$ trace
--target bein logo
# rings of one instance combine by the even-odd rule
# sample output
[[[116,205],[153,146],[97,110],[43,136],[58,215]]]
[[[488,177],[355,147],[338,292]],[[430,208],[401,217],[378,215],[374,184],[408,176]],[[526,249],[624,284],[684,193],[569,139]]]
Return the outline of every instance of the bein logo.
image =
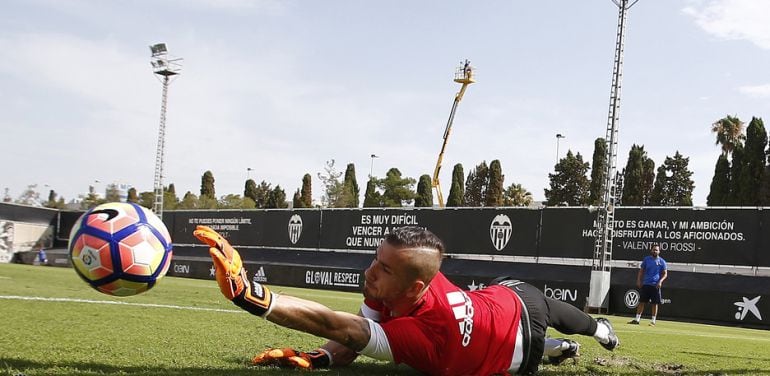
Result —
[[[571,290],[566,288],[551,288],[544,284],[543,294],[547,297],[558,300],[565,301],[576,302],[578,293],[576,288]]]

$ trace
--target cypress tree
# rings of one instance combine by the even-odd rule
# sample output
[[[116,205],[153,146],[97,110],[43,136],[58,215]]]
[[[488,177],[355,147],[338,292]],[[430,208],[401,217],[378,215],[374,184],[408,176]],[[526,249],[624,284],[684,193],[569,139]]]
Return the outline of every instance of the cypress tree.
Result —
[[[502,173],[501,165],[500,161],[496,159],[491,162],[489,168],[487,189],[485,194],[484,201],[485,206],[492,207],[503,206],[504,182],[504,177]]]
[[[730,166],[726,154],[720,154],[715,167],[715,170],[710,187],[710,191],[707,197],[707,206],[723,206],[727,204],[730,186]]]
[[[462,164],[459,163],[454,166],[452,176],[452,183],[449,194],[446,204],[447,207],[459,207],[463,205],[464,187],[465,185],[463,168]]]
[[[202,199],[207,198],[216,200],[215,188],[214,184],[215,180],[212,172],[207,170],[204,173],[201,179],[200,198]]]
[[[358,207],[360,190],[356,180],[355,171],[355,167],[353,163],[349,163],[347,166],[343,182],[342,193],[340,196],[340,203],[335,207]]]
[[[603,197],[604,187],[607,171],[607,149],[606,140],[603,138],[597,138],[594,143],[594,151],[592,159],[591,180],[589,188],[589,205],[599,205]]]
[[[414,207],[433,207],[432,185],[431,178],[428,174],[425,174],[420,177],[417,187],[417,191],[414,200]]]
[[[464,206],[473,207],[481,207],[485,202],[485,195],[488,183],[488,179],[489,169],[485,161],[482,161],[482,163],[476,166],[468,175],[466,182],[464,200]]]
[[[760,192],[764,176],[766,155],[765,148],[768,143],[768,138],[762,120],[759,118],[753,117],[746,131],[746,140],[744,148],[743,161],[743,166],[739,183],[739,200],[742,205],[757,206],[761,205]]]
[[[664,165],[658,167],[653,189],[650,200],[650,206],[662,206],[664,198],[664,190],[667,185],[667,180],[666,169]]]
[[[258,195],[256,182],[252,179],[248,179],[245,183],[243,196],[251,199],[256,203]]]
[[[622,205],[627,206],[641,206],[643,201],[642,187],[644,159],[646,155],[643,147],[633,144],[631,148],[626,166],[624,170],[624,178],[622,196]]]
[[[655,177],[655,162],[649,158],[645,158],[643,163],[642,182],[642,186],[641,190],[643,199],[642,201],[642,205],[646,206],[650,204],[651,196],[653,190]]]
[[[365,197],[363,205],[365,207],[381,207],[381,196],[379,192],[377,192],[378,181],[379,180],[371,176],[367,183],[367,189],[366,187]]]
[[[300,198],[303,203],[303,207],[308,208],[312,208],[312,197],[311,176],[308,172],[303,176],[302,183],[302,188]]]
[[[138,197],[136,188],[132,187],[128,189],[128,195],[127,200],[128,202],[137,203],[139,202],[139,197]]]
[[[744,148],[741,144],[735,146],[732,152],[732,159],[730,173],[730,189],[728,194],[727,205],[732,206],[738,206],[743,204],[740,195],[740,183],[743,179],[742,176],[744,169]]]
[[[292,203],[293,208],[305,208],[304,203],[301,198],[301,196],[300,189],[297,189],[294,194],[293,196]]]

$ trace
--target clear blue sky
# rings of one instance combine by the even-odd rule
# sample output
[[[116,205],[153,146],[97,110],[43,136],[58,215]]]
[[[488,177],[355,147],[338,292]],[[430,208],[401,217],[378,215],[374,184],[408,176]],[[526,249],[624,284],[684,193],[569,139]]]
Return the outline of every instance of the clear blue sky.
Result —
[[[340,1],[160,0],[152,1],[10,0],[0,4],[0,129],[4,171],[0,187],[16,199],[28,184],[36,184],[44,198],[50,187],[70,201],[95,184],[102,194],[107,182],[129,183],[144,192],[152,189],[162,87],[150,70],[148,45],[164,41],[172,54],[184,58],[183,74],[170,86],[167,122],[165,184],[174,183],[180,196],[189,191],[199,194],[201,174],[208,169],[215,175],[217,194],[242,193],[249,167],[251,179],[282,185],[290,198],[306,172],[312,174],[316,200],[322,191],[316,175],[331,158],[340,170],[355,162],[359,184],[364,187],[375,154],[373,174],[382,177],[391,166],[414,178],[433,172],[449,110],[459,85],[452,81],[455,66],[467,57],[477,69],[478,83],[471,86],[459,107],[440,177],[447,195],[454,163],[462,163],[466,172],[482,161],[501,160],[506,185],[520,183],[541,201],[556,160],[556,134],[561,132],[560,155],[571,149],[590,162],[595,138],[605,135],[618,9],[610,0],[566,1]],[[629,12],[622,95],[618,166],[624,167],[631,144],[642,144],[657,166],[677,151],[689,158],[696,185],[693,202],[704,205],[719,151],[709,125],[729,113],[747,122],[754,116],[770,117],[770,2],[751,0],[640,0]]]

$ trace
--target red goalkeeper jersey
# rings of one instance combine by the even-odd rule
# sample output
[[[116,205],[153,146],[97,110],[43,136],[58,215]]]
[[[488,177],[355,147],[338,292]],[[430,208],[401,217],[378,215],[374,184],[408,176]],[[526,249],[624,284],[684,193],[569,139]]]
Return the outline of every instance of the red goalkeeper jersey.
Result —
[[[389,310],[377,301],[366,299],[364,303],[370,309],[379,313],[379,321],[386,335],[395,362],[406,364],[424,373],[434,375],[483,375],[506,374],[511,366],[522,309],[520,299],[507,287],[494,285],[482,290],[464,291],[447,280],[443,273],[438,273],[430,284],[428,290],[407,316],[392,317]]]

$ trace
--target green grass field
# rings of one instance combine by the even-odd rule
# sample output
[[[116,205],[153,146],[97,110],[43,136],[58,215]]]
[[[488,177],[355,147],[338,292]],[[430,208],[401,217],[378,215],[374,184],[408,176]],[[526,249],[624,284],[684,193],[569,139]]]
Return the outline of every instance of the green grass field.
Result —
[[[214,281],[166,277],[153,290],[135,297],[115,298],[96,292],[79,279],[72,269],[9,264],[0,265],[0,375],[271,375],[294,374],[300,371],[250,367],[247,362],[256,353],[267,347],[315,348],[325,341],[318,338],[286,329],[244,313],[223,298]],[[613,353],[607,352],[592,339],[574,336],[582,345],[582,357],[575,363],[541,367],[543,375],[770,375],[770,331],[662,321],[655,327],[627,325],[625,317],[610,317],[623,345]],[[357,312],[362,298],[355,294],[274,286],[275,291],[314,300],[343,311]],[[397,366],[361,357],[352,366],[313,372],[336,375],[411,375],[418,374],[405,366]]]

